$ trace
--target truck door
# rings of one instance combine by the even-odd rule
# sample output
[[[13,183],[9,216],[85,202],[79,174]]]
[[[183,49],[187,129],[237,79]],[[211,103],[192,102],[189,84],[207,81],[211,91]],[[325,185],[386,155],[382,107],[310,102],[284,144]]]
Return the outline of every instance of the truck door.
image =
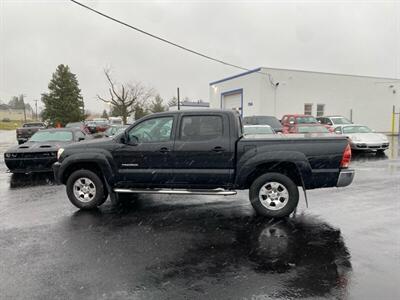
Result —
[[[167,115],[143,120],[127,131],[127,136],[129,140],[124,143],[117,149],[113,152],[114,160],[116,161],[118,169],[118,181],[122,182],[126,185],[134,186],[154,186],[166,184],[171,180],[172,176],[173,161],[171,160],[173,145],[173,135],[176,117]]]
[[[178,127],[174,148],[175,165],[174,174],[174,184],[190,187],[222,187],[228,185],[232,180],[234,165],[234,146],[230,139],[230,132],[229,119],[227,115],[222,113],[187,113],[182,114]]]

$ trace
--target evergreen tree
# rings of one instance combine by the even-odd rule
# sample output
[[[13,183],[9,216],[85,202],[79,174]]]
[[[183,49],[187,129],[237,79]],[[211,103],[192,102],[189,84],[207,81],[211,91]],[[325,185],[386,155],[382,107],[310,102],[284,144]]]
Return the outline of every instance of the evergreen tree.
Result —
[[[149,114],[149,112],[146,107],[140,104],[141,103],[136,103],[136,105],[134,107],[134,114],[135,120],[138,120],[145,116]]]
[[[84,118],[84,104],[82,96],[81,97],[78,81],[75,74],[72,73],[67,65],[60,64],[57,68],[55,73],[53,73],[52,78],[48,86],[49,92],[42,94],[42,102],[44,103],[45,107],[43,111],[43,118],[49,121],[52,126],[58,123],[64,126],[68,123],[82,121]]]
[[[150,106],[150,111],[154,113],[160,112],[164,112],[165,111],[165,107],[163,103],[163,99],[161,98],[159,94],[157,94],[155,98],[152,102]]]
[[[173,98],[169,100],[168,105],[169,107],[173,106],[177,106],[178,102],[178,99],[174,96]]]
[[[104,109],[101,117],[107,119],[108,119],[109,116],[108,115],[107,111]]]

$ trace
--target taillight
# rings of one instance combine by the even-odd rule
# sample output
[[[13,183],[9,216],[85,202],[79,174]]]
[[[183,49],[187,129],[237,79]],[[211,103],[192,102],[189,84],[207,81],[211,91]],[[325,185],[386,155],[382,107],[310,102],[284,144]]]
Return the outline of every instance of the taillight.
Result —
[[[341,168],[348,168],[350,163],[352,154],[351,152],[351,148],[349,144],[348,144],[344,151],[342,159],[340,165]]]

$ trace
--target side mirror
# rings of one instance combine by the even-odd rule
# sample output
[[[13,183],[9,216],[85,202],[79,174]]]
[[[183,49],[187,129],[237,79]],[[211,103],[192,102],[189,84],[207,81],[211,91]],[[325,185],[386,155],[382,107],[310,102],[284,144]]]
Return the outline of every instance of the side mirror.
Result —
[[[85,140],[85,138],[83,137],[79,137],[78,140],[79,142]]]
[[[134,146],[138,144],[139,143],[139,139],[135,136],[131,135],[133,136],[129,136],[128,139],[128,144]]]
[[[120,141],[122,144],[127,144],[128,138],[128,136],[126,132],[123,132],[125,133],[121,136]]]
[[[139,142],[138,138],[135,136],[129,136],[127,132],[125,131],[120,140],[121,143],[134,146],[135,144],[136,146]]]

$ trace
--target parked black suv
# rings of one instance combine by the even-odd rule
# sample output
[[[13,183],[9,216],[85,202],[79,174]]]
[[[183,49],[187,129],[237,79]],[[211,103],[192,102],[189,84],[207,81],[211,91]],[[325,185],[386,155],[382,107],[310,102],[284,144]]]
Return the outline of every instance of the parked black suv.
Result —
[[[353,181],[354,171],[348,168],[351,152],[346,138],[339,136],[317,138],[313,137],[294,137],[273,136],[260,139],[243,137],[242,120],[235,111],[210,110],[157,113],[143,118],[126,129],[124,133],[113,138],[78,143],[59,150],[59,161],[53,167],[57,181],[66,185],[68,197],[75,206],[84,209],[94,208],[104,203],[109,193],[114,199],[119,195],[135,193],[196,194],[233,195],[238,190],[249,189],[250,202],[259,214],[271,217],[280,217],[287,216],[296,208],[299,197],[298,187],[305,189],[347,186]]]
[[[283,127],[281,123],[276,117],[272,116],[247,116],[243,118],[244,124],[245,125],[268,125],[277,133],[282,133],[283,129]]]

